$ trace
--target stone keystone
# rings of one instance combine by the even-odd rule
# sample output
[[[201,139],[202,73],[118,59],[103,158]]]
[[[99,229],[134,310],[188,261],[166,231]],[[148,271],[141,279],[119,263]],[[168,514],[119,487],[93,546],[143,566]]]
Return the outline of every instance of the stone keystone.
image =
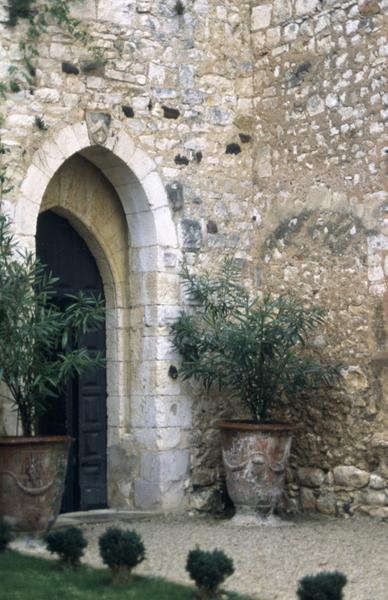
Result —
[[[369,473],[356,467],[352,466],[339,466],[334,468],[333,472],[335,484],[344,487],[356,489],[364,487],[369,483],[370,475]]]

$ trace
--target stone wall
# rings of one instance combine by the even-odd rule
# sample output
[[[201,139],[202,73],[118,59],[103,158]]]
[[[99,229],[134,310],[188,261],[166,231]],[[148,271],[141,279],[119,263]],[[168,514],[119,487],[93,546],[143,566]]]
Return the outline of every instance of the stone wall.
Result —
[[[386,188],[387,162],[386,146],[387,94],[387,1],[282,0],[253,7],[252,42],[254,61],[254,103],[257,116],[255,136],[255,208],[258,212],[253,259],[265,286],[274,291],[291,291],[307,302],[316,302],[328,310],[328,327],[325,333],[319,332],[311,344],[323,354],[343,364],[344,383],[343,390],[314,399],[304,398],[288,411],[304,428],[295,440],[290,488],[291,506],[318,510],[331,514],[350,512],[356,509],[382,514],[388,512],[384,478],[387,474],[382,455],[387,433],[386,371],[388,366],[386,339],[387,317],[387,269],[384,262],[387,249],[386,213],[388,196]]]
[[[170,364],[176,361],[168,341],[168,324],[178,314],[181,305],[179,263],[182,251],[187,253],[191,262],[207,262],[223,248],[238,243],[243,237],[246,248],[249,243],[243,216],[248,209],[252,192],[252,167],[253,145],[248,131],[253,124],[249,2],[230,1],[218,4],[202,0],[188,3],[182,16],[175,11],[175,1],[87,1],[74,5],[74,14],[88,22],[94,42],[103,52],[106,65],[96,64],[90,49],[77,43],[52,23],[39,41],[36,88],[8,94],[3,107],[6,117],[0,133],[10,152],[6,157],[14,189],[2,199],[2,208],[11,215],[19,241],[33,249],[37,212],[53,205],[62,215],[64,210],[86,240],[99,263],[112,273],[111,300],[109,318],[114,356],[108,364],[108,400],[110,500],[113,506],[174,509],[185,507],[190,473],[189,455],[193,444],[190,398],[180,383],[167,377]],[[79,187],[79,197],[67,202],[63,195],[66,188],[73,194],[80,166],[85,159],[93,164],[84,171],[98,168],[121,200],[129,242],[127,281],[122,282],[122,265],[116,254],[122,235],[110,235],[114,222],[106,213],[107,205],[89,194],[90,182]],[[9,64],[22,64],[18,43],[27,25],[21,18],[16,28],[1,27],[2,50],[1,75],[6,75]],[[72,185],[62,185],[71,160],[77,175]],[[125,282],[129,296],[118,292]],[[98,260],[101,247],[105,250],[104,261]]]
[[[234,413],[225,399],[206,397],[191,384],[185,386],[168,378],[168,365],[178,363],[168,343],[168,323],[178,314],[182,301],[178,273],[182,253],[194,268],[213,267],[225,252],[233,252],[242,260],[253,288],[295,292],[307,302],[316,301],[328,310],[328,330],[318,333],[312,343],[319,353],[343,363],[344,388],[313,400],[306,398],[284,412],[304,425],[295,442],[288,488],[288,508],[316,509],[333,514],[361,510],[386,513],[385,489],[388,472],[383,453],[388,442],[387,400],[387,346],[388,208],[385,123],[388,103],[385,66],[387,58],[387,0],[223,0],[186,0],[182,16],[175,11],[175,0],[86,0],[74,9],[74,14],[88,21],[96,44],[103,49],[106,65],[95,65],[90,52],[52,25],[40,40],[36,90],[7,95],[4,107],[7,117],[0,133],[11,151],[8,158],[15,189],[3,199],[3,208],[14,218],[16,232],[25,245],[33,247],[36,215],[49,180],[71,154],[79,152],[96,166],[112,184],[123,205],[129,235],[128,304],[121,307],[130,335],[120,338],[129,348],[129,389],[112,392],[112,398],[126,397],[110,409],[119,413],[115,437],[114,469],[128,469],[128,479],[121,482],[118,505],[149,507],[215,509],[222,507],[224,488],[216,420]],[[20,61],[18,38],[27,26],[21,20],[16,30],[1,26],[2,52],[0,73],[4,74],[9,64]],[[136,175],[131,179],[123,163]]]

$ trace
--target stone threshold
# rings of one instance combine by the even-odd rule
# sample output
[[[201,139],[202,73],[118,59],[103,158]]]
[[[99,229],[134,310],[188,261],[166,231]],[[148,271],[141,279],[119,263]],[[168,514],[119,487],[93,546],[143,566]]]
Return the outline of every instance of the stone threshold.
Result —
[[[93,524],[118,521],[130,521],[149,518],[166,514],[161,511],[122,510],[118,509],[95,509],[97,510],[80,511],[68,513],[61,513],[53,526],[53,529],[65,527],[72,525]]]

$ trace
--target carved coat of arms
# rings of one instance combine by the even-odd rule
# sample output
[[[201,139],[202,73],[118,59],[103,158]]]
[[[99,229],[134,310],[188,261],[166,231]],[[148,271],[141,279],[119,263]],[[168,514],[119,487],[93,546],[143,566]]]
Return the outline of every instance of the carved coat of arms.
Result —
[[[86,114],[86,121],[88,129],[89,139],[93,144],[102,145],[106,143],[108,137],[111,121],[111,117],[109,114],[100,112],[90,112]]]

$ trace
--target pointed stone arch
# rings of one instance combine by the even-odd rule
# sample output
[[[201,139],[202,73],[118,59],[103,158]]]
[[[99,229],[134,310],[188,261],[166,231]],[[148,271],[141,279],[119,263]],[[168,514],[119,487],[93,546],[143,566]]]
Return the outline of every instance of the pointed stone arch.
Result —
[[[184,507],[184,482],[188,472],[189,458],[185,432],[191,427],[190,401],[181,392],[179,383],[168,378],[168,369],[174,357],[168,339],[168,324],[180,310],[179,256],[178,238],[165,190],[154,161],[138,147],[120,123],[109,119],[106,129],[98,140],[87,120],[55,130],[34,154],[21,186],[14,212],[15,233],[25,246],[34,249],[37,219],[47,187],[61,166],[72,156],[78,154],[97,167],[113,187],[120,200],[128,230],[129,254],[127,275],[128,297],[117,304],[118,293],[112,294],[108,317],[113,323],[115,343],[111,346],[112,363],[120,363],[120,355],[114,356],[116,343],[118,354],[126,345],[128,358],[120,373],[108,365],[108,481],[111,507],[122,507],[179,509]],[[101,248],[116,291],[114,269],[109,269],[110,257],[98,232],[88,227],[81,214],[69,216],[87,242],[91,250]]]

